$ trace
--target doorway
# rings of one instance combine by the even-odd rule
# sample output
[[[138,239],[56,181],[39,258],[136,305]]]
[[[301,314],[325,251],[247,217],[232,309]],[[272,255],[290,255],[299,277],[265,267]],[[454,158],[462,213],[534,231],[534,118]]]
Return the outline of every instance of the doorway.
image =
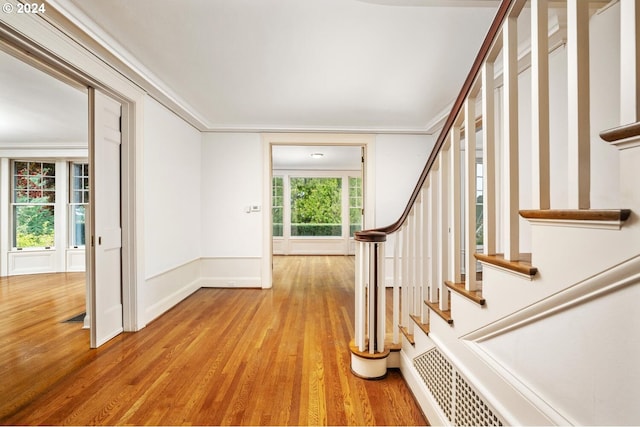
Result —
[[[273,254],[345,255],[354,254],[353,232],[359,229],[374,227],[374,201],[375,187],[373,170],[375,165],[374,146],[375,141],[373,135],[357,134],[265,134],[263,138],[265,158],[263,206],[270,208],[263,210],[263,257],[262,288],[272,287]],[[333,193],[334,209],[328,207],[330,196],[313,198],[308,195],[313,192]],[[309,214],[309,206],[324,205],[322,209],[312,208],[323,212],[315,218]],[[300,205],[308,205],[301,209]]]
[[[118,146],[116,156],[90,155],[89,142],[104,139],[95,132],[100,126],[88,126],[96,123],[94,111],[102,112],[104,103],[90,97],[86,77],[67,74],[58,70],[59,63],[45,55],[39,56],[37,50],[0,43],[0,71],[12,74],[14,67],[21,67],[16,79],[3,79],[14,85],[18,81],[43,99],[35,100],[28,96],[17,96],[10,108],[12,112],[31,113],[31,117],[14,118],[0,127],[14,146],[0,143],[2,188],[0,196],[11,204],[11,211],[4,212],[0,220],[0,276],[76,271],[86,271],[86,319],[91,331],[91,347],[96,347],[125,329],[138,330],[134,283],[130,280],[135,273],[131,252],[123,251],[121,242],[131,243],[133,224],[112,234],[95,227],[101,224],[95,217],[95,199],[90,203],[85,195],[109,197],[109,218],[130,219],[135,200],[131,197],[132,190],[120,191],[132,180],[133,163],[128,161],[131,145],[120,148],[120,143],[129,139],[120,137],[121,124],[125,123],[125,131],[129,130],[127,117],[121,121],[121,103],[107,95],[103,95],[117,105],[116,129]],[[84,249],[103,242],[110,244],[117,240],[117,254],[110,256],[118,261],[118,268],[103,268],[110,276],[109,280],[98,280],[104,261]],[[96,310],[96,298],[103,300],[105,286],[115,289],[118,310]],[[71,108],[63,102],[81,93],[82,99]],[[96,178],[95,171],[115,161],[116,165]],[[106,324],[111,333],[94,337]],[[42,81],[38,91],[31,76]],[[83,112],[80,116],[68,114],[79,110]],[[126,279],[128,292],[123,292],[123,283]],[[109,176],[110,186],[105,186],[105,176]],[[125,112],[131,113],[130,106],[125,103]],[[40,111],[45,105],[54,106],[45,111]],[[36,110],[20,108],[21,103]],[[39,213],[36,222],[31,212]],[[70,91],[74,96],[59,95]],[[25,140],[15,137],[22,134]],[[122,199],[128,202],[121,206]]]

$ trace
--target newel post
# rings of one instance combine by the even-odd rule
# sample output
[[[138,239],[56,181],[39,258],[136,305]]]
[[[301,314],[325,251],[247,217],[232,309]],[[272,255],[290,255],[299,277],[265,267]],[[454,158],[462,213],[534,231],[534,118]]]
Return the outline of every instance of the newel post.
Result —
[[[386,308],[384,274],[384,245],[386,241],[386,233],[377,231],[362,231],[355,233],[356,247],[356,260],[355,307],[355,339],[350,343],[351,359],[351,370],[357,376],[368,379],[375,379],[385,377],[387,370],[387,358],[391,351],[385,347],[385,312]]]

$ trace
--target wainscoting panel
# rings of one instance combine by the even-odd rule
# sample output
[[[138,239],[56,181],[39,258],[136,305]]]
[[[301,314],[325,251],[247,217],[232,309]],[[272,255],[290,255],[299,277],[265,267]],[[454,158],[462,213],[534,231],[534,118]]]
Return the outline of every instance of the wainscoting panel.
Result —
[[[71,272],[81,272],[86,270],[85,251],[84,249],[68,249],[66,252],[66,271]]]
[[[8,252],[8,275],[16,275],[55,272],[56,250],[48,250],[44,251],[30,251]]]

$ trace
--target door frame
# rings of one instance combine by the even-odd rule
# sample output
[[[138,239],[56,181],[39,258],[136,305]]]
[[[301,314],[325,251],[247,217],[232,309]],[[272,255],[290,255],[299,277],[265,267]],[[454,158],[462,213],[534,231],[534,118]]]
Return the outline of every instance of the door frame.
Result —
[[[272,147],[278,145],[300,146],[309,145],[319,146],[323,145],[332,146],[346,145],[363,147],[364,159],[362,170],[364,192],[363,197],[364,214],[362,227],[366,229],[375,227],[375,135],[371,134],[303,133],[265,133],[261,135],[263,147],[263,199],[262,204],[263,208],[262,259],[262,275],[261,280],[263,289],[268,289],[272,287],[273,258],[272,239],[271,189],[272,183]]]
[[[32,16],[18,16],[14,14],[6,14],[0,22],[0,44],[3,49],[18,57],[27,63],[55,77],[74,84],[98,89],[120,102],[122,107],[121,209],[122,229],[122,271],[123,325],[125,331],[137,331],[145,326],[144,312],[139,288],[144,282],[142,233],[143,215],[141,207],[142,183],[142,141],[144,92],[119,73],[68,37],[61,37],[61,32],[47,23]],[[94,234],[94,230],[87,230],[87,235]],[[95,288],[95,283],[88,282],[88,286]]]

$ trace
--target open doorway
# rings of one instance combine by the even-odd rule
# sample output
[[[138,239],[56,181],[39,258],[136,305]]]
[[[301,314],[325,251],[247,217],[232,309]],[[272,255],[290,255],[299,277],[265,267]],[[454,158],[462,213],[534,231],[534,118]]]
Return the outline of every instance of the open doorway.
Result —
[[[353,232],[362,229],[364,211],[363,206],[363,198],[362,167],[364,158],[362,146],[304,145],[306,146],[272,146],[272,186],[271,195],[273,255],[347,255],[354,254]]]
[[[282,199],[274,200],[274,176],[278,176],[279,171],[291,171],[289,178],[302,178],[302,186],[309,184],[308,178],[326,178],[332,170],[353,171],[352,178],[358,178],[359,174],[361,179],[349,179],[349,173],[345,172],[346,177],[340,176],[340,184],[343,194],[358,194],[358,186],[361,200],[357,201],[347,198],[340,215],[343,220],[335,229],[342,231],[340,237],[334,237],[334,254],[346,254],[353,253],[354,247],[351,236],[353,230],[371,228],[375,225],[374,209],[375,203],[375,136],[366,134],[277,134],[262,135],[264,156],[263,185],[263,217],[262,288],[271,288],[273,283],[273,253],[280,253],[278,248],[279,228],[282,229],[283,239],[286,227],[291,235],[291,221],[290,213],[285,213],[285,209],[291,209],[290,182],[287,189],[289,200],[285,202],[285,181],[283,177],[281,191]],[[335,148],[339,154],[341,148],[353,150],[354,156],[335,156],[343,162],[340,166],[323,166],[309,167],[316,159],[311,154],[323,153],[323,159],[328,151]],[[317,247],[313,248],[315,236],[293,236],[299,245],[294,249],[307,254],[319,253]],[[275,159],[280,148],[300,160],[288,159],[288,163]],[[315,227],[331,230],[326,224],[314,225],[303,221],[303,233]],[[285,225],[285,216],[289,216],[289,224]],[[356,220],[356,210],[361,221]],[[345,162],[351,162],[351,166],[345,166]],[[275,179],[276,188],[280,181]],[[301,164],[303,158],[307,165]],[[274,201],[281,204],[274,206]],[[283,218],[279,223],[280,213]],[[272,219],[276,216],[276,224]],[[306,174],[300,173],[306,169]],[[339,186],[334,181],[333,186]]]
[[[0,392],[0,419],[37,393],[61,378],[89,355],[89,326],[86,317],[86,220],[89,201],[88,116],[88,94],[85,86],[64,78],[51,70],[46,72],[23,61],[17,51],[3,45],[0,51],[0,203],[0,310],[0,340],[3,344]]]
[[[85,272],[85,211],[88,204],[88,96],[86,87],[78,84],[72,85],[38,69],[7,53],[0,51],[0,89],[3,95],[0,102],[0,168],[2,176],[2,205],[10,208],[2,210],[0,226],[0,276],[62,272]]]
[[[131,190],[125,184],[130,180],[131,164],[127,159],[131,146],[129,138],[123,138],[130,123],[128,115],[122,120],[122,103],[104,92],[91,88],[92,82],[58,71],[57,66],[35,59],[35,55],[8,44],[1,44],[0,71],[3,77],[2,118],[0,129],[0,194],[4,207],[0,220],[0,277],[36,274],[81,272],[86,273],[86,305],[83,325],[91,329],[91,346],[96,347],[124,330],[125,316],[130,330],[135,330],[135,310],[128,309],[124,317],[123,300],[130,307],[136,305],[129,288],[124,294],[122,284],[125,276],[132,271],[129,258],[125,257],[126,269],[122,268],[122,240],[130,241],[131,225],[122,232],[121,221],[127,219],[132,209],[131,202],[122,207],[122,200],[130,201]],[[99,305],[107,300],[115,302],[108,308]],[[118,260],[116,269],[111,261],[105,268],[108,259]],[[94,336],[100,329],[104,332],[100,340]],[[123,109],[130,115],[128,103]],[[81,313],[73,318],[82,318]]]

